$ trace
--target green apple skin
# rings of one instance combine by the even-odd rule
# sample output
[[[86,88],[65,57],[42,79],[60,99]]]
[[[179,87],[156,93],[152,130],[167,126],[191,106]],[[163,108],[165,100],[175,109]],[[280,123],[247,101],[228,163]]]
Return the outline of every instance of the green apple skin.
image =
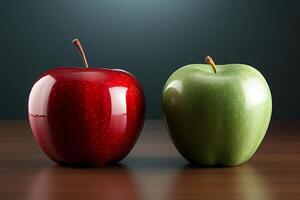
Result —
[[[207,64],[191,64],[182,67],[175,71],[168,79],[163,90],[162,107],[166,124],[173,142],[181,155],[189,161],[196,164],[206,166],[234,166],[239,165],[247,161],[256,151],[265,135],[269,125],[272,109],[272,99],[270,90],[266,81],[259,71],[250,66],[242,64],[237,64],[217,65],[218,73],[214,73],[211,66]]]

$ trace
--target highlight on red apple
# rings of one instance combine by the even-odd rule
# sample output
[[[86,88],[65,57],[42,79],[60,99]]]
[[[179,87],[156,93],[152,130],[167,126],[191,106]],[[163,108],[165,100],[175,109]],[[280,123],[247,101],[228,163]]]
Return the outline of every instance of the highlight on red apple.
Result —
[[[41,75],[32,88],[29,96],[28,107],[28,113],[31,129],[35,140],[48,157],[59,164],[73,166],[99,166],[118,162],[124,158],[131,150],[139,137],[144,122],[145,108],[145,100],[142,88],[138,80],[131,74],[123,70],[117,69],[100,68],[90,67],[88,61],[81,44],[78,39],[74,39],[73,44],[78,48],[85,67],[77,67],[73,66],[63,67],[58,67],[50,70]]]

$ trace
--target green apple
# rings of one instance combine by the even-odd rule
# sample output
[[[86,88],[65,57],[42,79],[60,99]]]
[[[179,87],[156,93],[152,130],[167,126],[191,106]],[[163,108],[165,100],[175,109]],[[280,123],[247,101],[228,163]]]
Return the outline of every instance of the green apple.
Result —
[[[272,102],[271,93],[267,83],[261,73],[252,67],[244,64],[236,64],[216,65],[209,56],[205,58],[208,64],[192,64],[184,66],[175,71],[169,78],[166,83],[163,90],[162,107],[166,124],[169,130],[169,133],[177,149],[184,158],[193,163],[208,166],[218,165],[225,166],[234,166],[239,165],[247,161],[256,151],[264,137],[268,128],[271,116],[272,108]]]

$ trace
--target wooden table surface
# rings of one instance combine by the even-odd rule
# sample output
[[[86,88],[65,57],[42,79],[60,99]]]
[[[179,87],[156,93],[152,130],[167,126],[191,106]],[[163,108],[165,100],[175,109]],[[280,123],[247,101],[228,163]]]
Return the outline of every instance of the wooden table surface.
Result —
[[[261,146],[252,159],[245,164],[237,167],[225,168],[200,168],[189,165],[177,152],[173,146],[161,121],[147,121],[138,142],[126,159],[116,166],[96,168],[69,168],[58,166],[48,159],[38,148],[33,139],[27,121],[0,121],[0,200],[21,199],[35,200],[50,199],[76,200],[81,199],[124,199],[175,199],[245,199],[249,200],[272,199],[300,199],[300,121],[279,121],[273,122]]]

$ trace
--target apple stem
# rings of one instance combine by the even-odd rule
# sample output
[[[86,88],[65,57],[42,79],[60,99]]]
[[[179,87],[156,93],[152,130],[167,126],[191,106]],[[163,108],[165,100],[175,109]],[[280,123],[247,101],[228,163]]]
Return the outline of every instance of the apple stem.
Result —
[[[215,74],[216,73],[217,75],[218,71],[217,73],[217,67],[213,60],[210,56],[206,56],[205,59],[206,63],[211,65],[212,68]]]
[[[82,58],[84,64],[87,69],[89,67],[88,63],[87,58],[84,51],[79,39],[75,38],[77,39],[75,39],[71,42],[77,47]]]

